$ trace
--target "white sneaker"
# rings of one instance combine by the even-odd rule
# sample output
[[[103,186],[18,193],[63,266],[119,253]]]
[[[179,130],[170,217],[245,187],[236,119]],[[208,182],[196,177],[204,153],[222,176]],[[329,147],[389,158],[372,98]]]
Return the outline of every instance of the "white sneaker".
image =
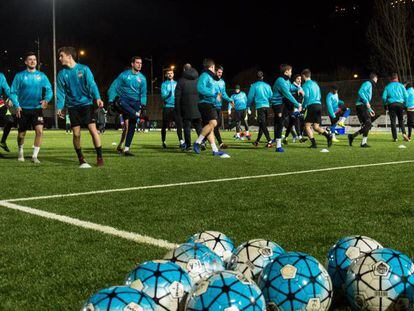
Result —
[[[22,156],[23,157],[18,157],[18,161],[21,162],[25,162],[25,158]]]
[[[84,169],[86,169],[91,168],[91,164],[90,166],[89,164],[85,162],[86,163],[82,163],[79,167],[79,168]]]
[[[35,164],[40,164],[41,162],[37,159],[39,158],[36,158],[32,157],[31,162]]]

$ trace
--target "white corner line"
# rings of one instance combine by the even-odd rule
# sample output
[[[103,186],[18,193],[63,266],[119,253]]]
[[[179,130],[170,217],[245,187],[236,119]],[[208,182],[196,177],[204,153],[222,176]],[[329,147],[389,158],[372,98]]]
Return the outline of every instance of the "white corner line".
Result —
[[[414,160],[407,160],[403,161],[387,162],[355,165],[335,167],[324,168],[308,170],[296,171],[259,175],[235,177],[216,179],[205,180],[174,183],[132,187],[127,188],[109,189],[93,191],[74,193],[61,194],[19,198],[5,200],[2,202],[16,202],[40,200],[46,199],[61,198],[85,195],[105,194],[109,193],[133,191],[150,189],[165,188],[185,186],[198,185],[212,183],[246,180],[254,179],[269,178],[283,176],[305,174],[313,173],[334,171],[350,169],[363,168],[381,166],[387,166],[405,164],[410,164],[414,163]]]
[[[116,229],[116,228],[85,221],[79,219],[61,215],[44,211],[24,206],[19,205],[5,201],[0,201],[0,206],[10,209],[52,220],[58,221],[64,223],[74,226],[92,230],[100,232],[106,234],[122,238],[128,240],[143,244],[146,244],[166,249],[172,249],[177,247],[177,245],[164,240],[158,239],[148,236],[126,231]]]

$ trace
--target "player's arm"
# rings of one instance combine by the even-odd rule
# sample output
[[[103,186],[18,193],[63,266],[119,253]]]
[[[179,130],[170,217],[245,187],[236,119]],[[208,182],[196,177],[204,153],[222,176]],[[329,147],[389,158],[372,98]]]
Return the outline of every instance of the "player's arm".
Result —
[[[250,111],[250,109],[253,103],[255,96],[255,86],[253,85],[251,85],[247,98],[247,106]]]
[[[16,115],[19,119],[20,117],[21,109],[18,97],[19,97],[19,93],[21,82],[21,77],[18,73],[13,80],[10,93],[10,98],[13,104],[13,105],[16,109]]]
[[[66,94],[65,91],[65,83],[62,72],[61,74],[60,72],[57,77],[57,101],[56,105],[58,110],[57,109],[57,114],[60,118],[64,118],[64,115],[62,111],[64,109],[65,103]]]
[[[121,73],[112,83],[108,91],[108,100],[110,103],[114,102],[117,96],[119,96],[118,92],[118,88],[120,84],[120,82],[122,78]]]
[[[10,98],[11,94],[11,90],[4,75],[2,73],[0,76],[0,90],[2,89],[8,98]]]
[[[281,82],[283,83],[278,83],[278,88],[281,92],[284,97],[288,99],[291,103],[293,103],[296,108],[298,108],[301,106],[299,102],[295,99],[291,93],[289,86],[287,83]]]
[[[360,88],[360,89],[358,93],[360,100],[361,98],[362,103],[368,106],[370,103],[372,96],[372,87],[369,86],[368,83],[364,85]]]
[[[53,93],[52,86],[49,80],[46,75],[43,74],[43,86],[45,90],[45,94],[44,98],[41,103],[42,103],[42,108],[45,109],[47,108],[48,103],[52,100],[53,96]]]
[[[213,97],[217,96],[217,93],[215,85],[214,84],[211,88],[206,85],[208,85],[209,77],[207,74],[203,74],[199,79],[197,85],[197,89],[198,93],[204,96],[209,97]]]
[[[146,78],[142,76],[142,81],[140,87],[141,100],[141,104],[142,106],[146,106],[147,104],[147,82]]]
[[[103,106],[104,105],[100,95],[98,87],[96,83],[93,75],[89,67],[86,67],[86,78],[87,84],[89,87],[90,92],[93,98],[96,100],[99,107],[102,108]]]
[[[386,107],[388,99],[388,88],[386,87],[383,92],[382,97],[382,103],[384,108]]]
[[[230,98],[226,92],[226,85],[223,81],[223,85],[221,91],[222,97],[225,101],[229,102],[233,102],[233,99],[231,97]]]
[[[329,93],[326,99],[326,103],[328,111],[330,117],[335,118],[335,112],[333,108],[333,102],[332,104],[333,98],[334,97],[330,94]]]
[[[166,82],[163,82],[161,88],[161,98],[164,100],[166,100],[172,96],[172,93],[169,89],[168,91],[168,86]]]

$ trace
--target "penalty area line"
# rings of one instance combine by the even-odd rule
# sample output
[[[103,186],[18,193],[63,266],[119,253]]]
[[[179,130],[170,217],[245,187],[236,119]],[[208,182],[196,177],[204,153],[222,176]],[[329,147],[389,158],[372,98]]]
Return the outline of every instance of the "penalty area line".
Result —
[[[175,249],[178,245],[171,243],[167,241],[136,233],[120,230],[113,227],[98,224],[86,221],[71,217],[48,212],[36,209],[29,207],[18,205],[10,202],[4,201],[0,201],[0,206],[10,209],[33,215],[41,217],[46,219],[58,221],[62,223],[68,224],[73,226],[96,231],[128,240],[136,242],[142,244],[146,244],[166,249]]]
[[[298,171],[294,171],[261,175],[245,176],[214,179],[195,181],[153,185],[132,187],[126,188],[108,189],[84,192],[74,193],[60,194],[20,198],[4,200],[3,202],[17,202],[38,200],[60,198],[71,197],[85,195],[105,194],[119,192],[136,191],[141,190],[176,187],[196,185],[225,182],[245,180],[268,178],[293,175],[307,174],[314,173],[335,171],[351,169],[365,168],[383,166],[388,166],[406,164],[413,164],[414,160],[407,160],[403,161],[387,162],[365,164],[345,166],[333,167]]]

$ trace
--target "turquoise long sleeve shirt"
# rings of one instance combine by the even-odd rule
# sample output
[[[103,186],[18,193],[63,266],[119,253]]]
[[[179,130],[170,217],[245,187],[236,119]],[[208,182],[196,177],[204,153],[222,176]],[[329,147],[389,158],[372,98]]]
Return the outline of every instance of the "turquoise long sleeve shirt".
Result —
[[[396,82],[390,82],[385,88],[382,97],[383,105],[386,106],[390,104],[397,103],[404,104],[404,106],[408,99],[408,95],[407,91],[405,87],[402,83]]]
[[[262,81],[258,81],[251,85],[248,96],[248,107],[249,107],[253,104],[255,105],[256,109],[265,108],[269,108],[270,106],[270,99],[272,98],[273,94],[272,90],[269,84],[266,83]]]
[[[113,102],[117,96],[121,98],[121,99],[134,102],[137,102],[145,106],[147,103],[147,82],[145,76],[139,72],[135,73],[130,69],[121,73],[113,82],[110,87],[108,91],[109,102]]]
[[[305,93],[304,98],[303,108],[305,108],[311,105],[321,105],[321,93],[319,85],[313,80],[309,80],[304,83],[302,87]]]
[[[175,106],[175,91],[177,84],[177,82],[173,80],[163,81],[161,88],[161,98],[163,99],[164,103],[164,107],[169,108],[174,108]]]
[[[5,95],[4,97],[5,94],[7,98],[10,98],[10,91],[11,91],[6,79],[4,75],[5,74],[0,73],[0,99],[5,99]]]

